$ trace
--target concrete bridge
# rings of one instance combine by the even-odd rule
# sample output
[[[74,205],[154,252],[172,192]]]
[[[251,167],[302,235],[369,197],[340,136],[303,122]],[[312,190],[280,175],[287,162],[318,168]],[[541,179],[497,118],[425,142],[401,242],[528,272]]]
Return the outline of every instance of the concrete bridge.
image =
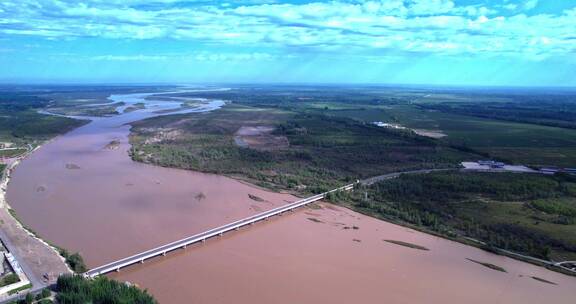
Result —
[[[341,191],[350,191],[359,181],[316,195],[279,207],[230,223],[219,227],[184,238],[137,254],[106,264],[87,271],[83,276],[91,278],[114,271],[118,271],[122,268],[138,263],[142,263],[146,260],[162,255],[166,255],[169,252],[178,249],[183,249],[190,245],[198,242],[202,242],[211,237],[220,236],[229,231],[236,230],[243,226],[250,225],[254,223],[268,218],[309,204],[325,198],[330,193]]]

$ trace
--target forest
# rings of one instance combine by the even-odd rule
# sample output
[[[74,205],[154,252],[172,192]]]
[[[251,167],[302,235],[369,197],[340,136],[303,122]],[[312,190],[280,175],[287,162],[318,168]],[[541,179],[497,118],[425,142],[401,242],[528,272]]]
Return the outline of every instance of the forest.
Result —
[[[79,275],[63,275],[58,278],[56,288],[56,302],[63,304],[80,304],[87,303],[98,304],[121,303],[148,304],[154,304],[158,302],[147,292],[121,282],[115,281],[102,276],[92,280],[84,278]]]
[[[403,175],[399,178],[378,183],[371,186],[358,189],[354,194],[341,194],[331,197],[332,200],[349,206],[356,210],[393,221],[409,224],[451,237],[464,237],[476,239],[492,247],[506,249],[545,259],[566,260],[576,258],[576,177],[568,175],[546,176],[535,174],[493,173],[468,173],[452,171],[415,175]]]
[[[37,111],[47,106],[49,102],[47,98],[40,97],[30,92],[0,91],[0,140],[22,143],[37,140],[45,140],[57,135],[78,127],[87,122],[67,118],[48,115],[38,113]]]

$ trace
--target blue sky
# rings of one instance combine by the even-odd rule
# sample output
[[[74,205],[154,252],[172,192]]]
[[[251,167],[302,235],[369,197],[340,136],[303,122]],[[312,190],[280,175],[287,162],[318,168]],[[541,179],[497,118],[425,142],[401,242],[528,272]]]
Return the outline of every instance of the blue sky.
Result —
[[[0,82],[75,82],[136,83],[277,82],[417,84],[513,86],[576,86],[576,0],[481,0],[281,1],[252,0],[230,1],[186,0],[102,0],[82,1],[50,0],[0,1]]]

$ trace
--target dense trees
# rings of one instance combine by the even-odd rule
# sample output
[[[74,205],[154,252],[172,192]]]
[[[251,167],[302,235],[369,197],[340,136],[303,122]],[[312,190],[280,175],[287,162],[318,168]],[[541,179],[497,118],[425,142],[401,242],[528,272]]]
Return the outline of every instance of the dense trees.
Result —
[[[133,286],[129,286],[123,283],[112,280],[105,277],[99,277],[93,280],[89,280],[77,275],[63,275],[58,278],[56,290],[57,294],[56,299],[58,303],[65,304],[82,304],[86,303],[99,304],[107,304],[112,303],[125,304],[153,304],[157,303],[151,295]]]
[[[427,105],[421,105],[422,108],[478,117],[491,119],[495,119],[525,123],[535,124],[572,129],[576,129],[576,113],[574,101],[557,97],[550,100],[544,100],[516,102],[480,102],[446,103]],[[524,95],[522,99],[527,99]]]
[[[65,258],[66,262],[73,271],[77,273],[82,273],[88,270],[87,269],[87,268],[82,257],[79,253],[75,253],[71,254],[66,250],[64,249],[60,249],[60,255],[61,255]]]
[[[68,118],[39,114],[37,110],[47,105],[49,100],[37,96],[30,93],[18,92],[4,92],[0,91],[0,135],[9,136],[13,138],[6,138],[11,141],[14,138],[36,139],[45,139],[65,132],[83,124],[84,122]]]
[[[379,183],[368,188],[358,189],[356,193],[344,198],[335,195],[329,199],[342,202],[351,201],[355,209],[388,219],[411,224],[450,236],[465,236],[484,241],[490,246],[512,250],[543,258],[552,258],[551,254],[576,257],[576,244],[557,232],[572,228],[555,228],[555,225],[574,225],[576,221],[576,209],[575,178],[571,176],[546,176],[526,174],[438,172],[425,175],[405,175],[400,178]],[[547,224],[545,228],[540,228],[542,222]]]
[[[464,199],[472,193],[484,195],[496,200],[529,200],[559,197],[569,195],[572,188],[575,184],[570,183],[569,177],[557,177],[543,178],[539,175],[521,174],[467,174],[441,173],[443,174],[419,175],[411,175],[384,183],[376,184],[376,193],[384,199],[399,201],[406,201],[421,200],[443,202],[441,201]]]

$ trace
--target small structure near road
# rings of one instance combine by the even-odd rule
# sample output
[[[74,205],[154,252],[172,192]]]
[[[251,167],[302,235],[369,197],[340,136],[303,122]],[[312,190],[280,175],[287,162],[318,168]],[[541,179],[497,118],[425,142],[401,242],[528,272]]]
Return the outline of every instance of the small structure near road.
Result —
[[[499,172],[505,172],[528,173],[539,173],[539,171],[530,168],[526,166],[520,165],[511,165],[496,161],[490,160],[482,160],[474,162],[462,162],[461,164],[465,170],[474,171]]]
[[[1,284],[9,283],[5,285],[0,287],[0,299],[3,297],[8,295],[12,291],[21,289],[30,284],[30,282],[14,256],[3,247],[3,255],[5,263],[3,263],[4,268],[4,272],[0,278]],[[8,277],[11,277],[13,281],[8,282]]]
[[[382,127],[396,129],[407,129],[407,128],[398,124],[388,123],[387,123],[380,121],[377,121],[373,122],[373,124],[379,127]]]

